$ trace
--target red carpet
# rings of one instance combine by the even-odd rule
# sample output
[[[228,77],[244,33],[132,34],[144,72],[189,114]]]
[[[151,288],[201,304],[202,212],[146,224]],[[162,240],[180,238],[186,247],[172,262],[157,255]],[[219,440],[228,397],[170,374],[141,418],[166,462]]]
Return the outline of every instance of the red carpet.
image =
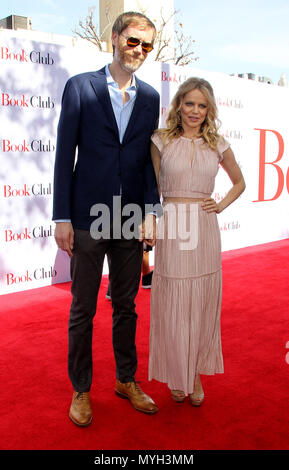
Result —
[[[202,376],[206,396],[204,404],[199,408],[190,407],[189,402],[177,404],[172,401],[166,385],[147,381],[150,291],[140,289],[137,299],[138,324],[137,337],[139,364],[136,378],[147,393],[151,394],[161,409],[156,415],[148,416],[134,410],[127,401],[119,399],[114,393],[114,361],[111,342],[111,305],[105,298],[107,278],[103,278],[94,325],[94,379],[91,393],[94,419],[90,427],[83,429],[78,428],[67,418],[72,391],[67,375],[67,325],[70,299],[70,283],[1,296],[0,415],[0,449],[30,449],[34,450],[71,449],[140,449],[234,449],[289,449],[289,413],[288,409],[289,365],[286,361],[286,355],[289,351],[289,330],[288,307],[289,265],[288,261],[289,240],[223,253],[223,280],[222,336],[225,374],[210,377]]]

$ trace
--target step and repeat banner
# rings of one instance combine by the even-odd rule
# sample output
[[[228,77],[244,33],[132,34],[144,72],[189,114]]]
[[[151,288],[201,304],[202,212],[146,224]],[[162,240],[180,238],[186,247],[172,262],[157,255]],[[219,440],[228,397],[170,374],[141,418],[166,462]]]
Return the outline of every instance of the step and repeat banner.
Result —
[[[78,73],[99,69],[111,60],[111,54],[99,53],[96,48],[66,46],[41,42],[22,37],[20,32],[0,31],[0,110],[1,116],[0,139],[0,295],[70,280],[68,255],[58,249],[54,240],[54,224],[51,219],[52,211],[53,173],[56,143],[56,134],[63,88],[68,78]],[[289,93],[287,89],[187,67],[179,67],[166,64],[148,62],[137,72],[137,76],[154,86],[161,94],[160,126],[164,126],[169,104],[179,85],[189,76],[200,76],[210,81],[214,89],[222,125],[221,132],[230,143],[245,177],[247,187],[241,198],[218,216],[222,239],[222,251],[278,240],[289,237],[289,188],[288,123]],[[220,168],[213,196],[218,202],[225,196],[230,187],[230,181],[224,170]],[[103,271],[107,274],[107,262]]]

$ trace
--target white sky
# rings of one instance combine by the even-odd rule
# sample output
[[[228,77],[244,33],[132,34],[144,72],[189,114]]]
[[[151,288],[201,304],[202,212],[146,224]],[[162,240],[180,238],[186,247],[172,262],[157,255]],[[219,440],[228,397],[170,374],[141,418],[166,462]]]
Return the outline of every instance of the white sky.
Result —
[[[196,42],[194,47],[196,55],[199,59],[195,66],[201,69],[227,73],[252,73],[271,78],[276,84],[283,72],[289,79],[289,0],[198,0],[175,0],[175,9],[180,12],[180,17],[186,34],[192,37]],[[32,29],[60,34],[73,35],[72,31],[77,25],[80,18],[84,19],[89,7],[96,6],[96,20],[98,16],[98,0],[0,0],[0,18],[15,14],[32,17]]]

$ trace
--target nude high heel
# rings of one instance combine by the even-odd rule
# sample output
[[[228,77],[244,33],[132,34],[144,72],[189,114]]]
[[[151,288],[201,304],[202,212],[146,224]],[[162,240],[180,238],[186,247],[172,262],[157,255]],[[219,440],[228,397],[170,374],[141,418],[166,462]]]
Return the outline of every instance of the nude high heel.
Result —
[[[172,399],[176,402],[179,403],[184,402],[185,398],[185,395],[183,391],[179,390],[171,390]]]
[[[193,407],[194,406],[201,406],[204,400],[204,393],[201,382],[200,375],[198,374],[195,379],[195,384],[194,391],[191,395],[190,393],[190,401]]]

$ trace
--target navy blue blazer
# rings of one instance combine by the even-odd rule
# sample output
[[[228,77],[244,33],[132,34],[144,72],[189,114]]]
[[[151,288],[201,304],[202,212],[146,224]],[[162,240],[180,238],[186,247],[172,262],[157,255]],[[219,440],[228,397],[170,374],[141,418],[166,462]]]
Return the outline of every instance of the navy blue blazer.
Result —
[[[120,186],[122,193],[122,205],[131,203],[138,204],[144,213],[145,204],[159,204],[159,198],[157,185],[150,154],[150,138],[158,124],[159,112],[159,95],[156,90],[146,83],[136,78],[137,92],[134,107],[122,143],[119,140],[119,134],[109,94],[104,68],[98,71],[81,74],[68,79],[62,96],[62,107],[58,126],[54,178],[53,220],[70,219],[74,228],[89,230],[91,224],[96,217],[90,215],[91,207],[98,202],[108,205],[112,215],[113,196],[120,194]]]

